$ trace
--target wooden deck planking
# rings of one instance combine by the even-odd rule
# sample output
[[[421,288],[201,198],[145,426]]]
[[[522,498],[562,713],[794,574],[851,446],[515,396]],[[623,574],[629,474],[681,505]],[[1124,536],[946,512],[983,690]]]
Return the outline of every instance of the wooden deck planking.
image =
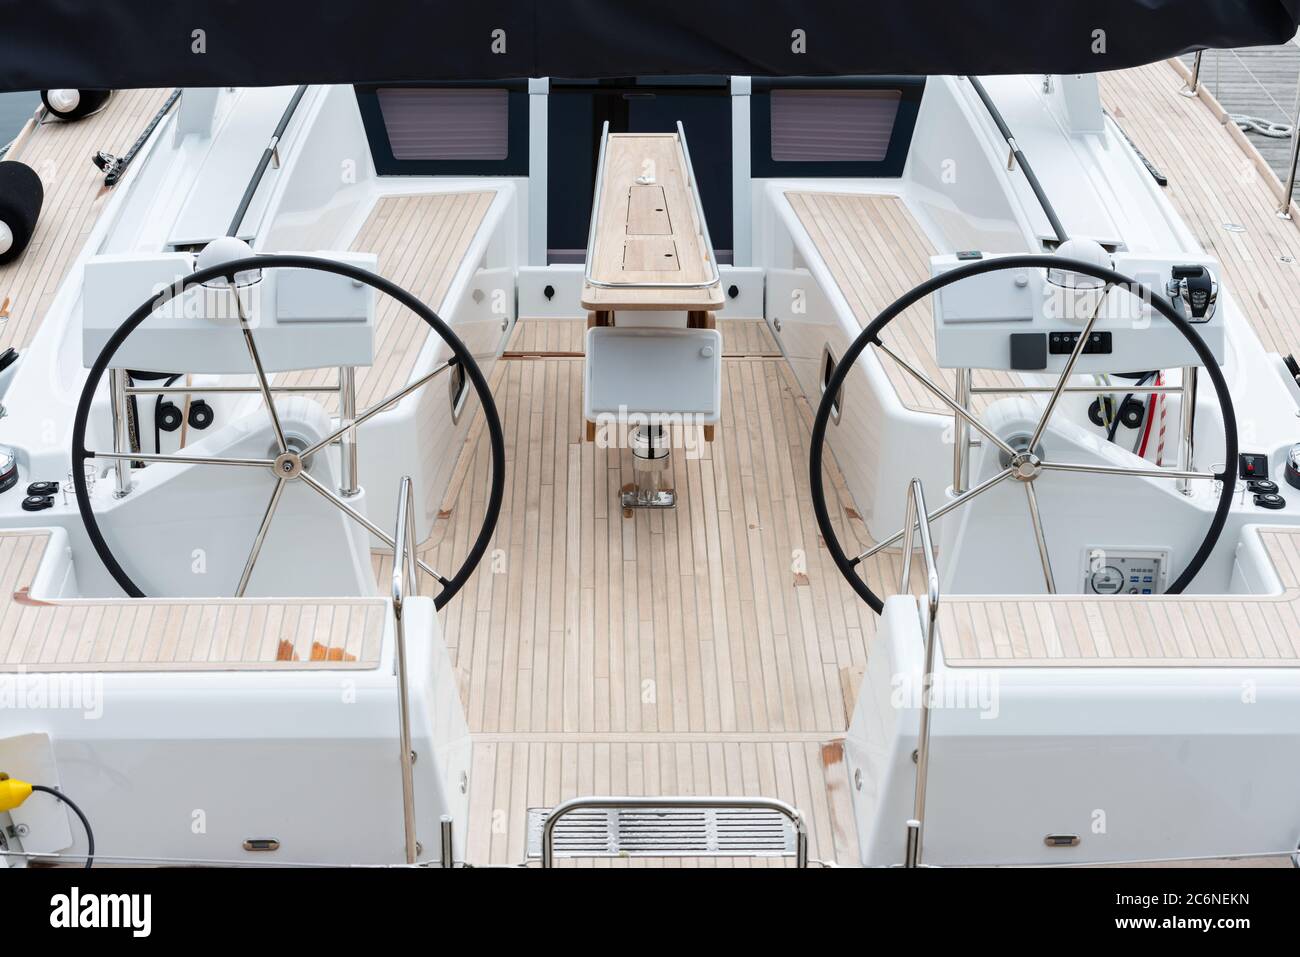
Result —
[[[104,175],[90,160],[99,149],[116,154],[124,154],[163,103],[170,91],[158,90],[117,91],[101,112],[71,124],[51,119],[36,126],[3,159],[21,161],[36,170],[44,186],[44,201],[35,233],[26,251],[15,261],[0,267],[0,318],[4,317],[4,302],[8,300],[8,316],[0,324],[0,350],[10,346],[21,350],[31,342],[70,266],[84,246],[113,192],[103,186]]]
[[[839,796],[848,785],[838,741],[825,743],[808,736],[785,738],[775,735],[693,736],[631,735],[477,735],[473,755],[467,859],[480,864],[520,864],[526,852],[526,810],[531,807],[551,807],[574,796],[595,794],[660,795],[764,795],[785,800],[802,810],[808,823],[811,859],[856,863],[858,851],[851,813]],[[624,858],[560,859],[559,866],[600,867],[792,866],[789,858]]]
[[[382,197],[378,200],[352,245],[354,251],[377,253],[379,274],[399,285],[438,312],[496,193],[490,191]],[[409,383],[418,357],[433,330],[389,296],[377,296],[375,324],[375,363],[356,369],[357,408],[363,410]],[[333,370],[312,370],[278,376],[277,383],[296,385],[327,385],[336,380]]]
[[[389,610],[384,599],[269,599],[109,600],[77,599],[44,601],[31,599],[29,591],[50,540],[48,531],[0,531],[0,672],[79,672],[232,670],[363,669],[376,667]]]
[[[623,733],[842,732],[848,718],[841,672],[863,667],[876,619],[843,582],[819,543],[808,486],[806,445],[812,414],[781,359],[732,358],[724,363],[724,427],[713,445],[697,442],[698,457],[675,451],[672,467],[681,502],[675,511],[622,513],[615,496],[631,478],[630,452],[582,442],[581,359],[547,356],[503,360],[494,376],[494,390],[506,429],[508,479],[505,503],[492,553],[458,599],[443,611],[445,636],[457,667],[471,731],[488,733]],[[440,570],[455,567],[482,515],[487,459],[481,427],[476,425],[456,470],[441,523],[423,553]],[[866,535],[859,521],[849,519],[842,479],[835,474],[839,520],[849,542]],[[897,555],[881,555],[870,572],[877,583],[896,579]],[[391,559],[376,553],[376,574],[384,575]],[[540,327],[534,334],[553,344]]]
[[[1300,227],[1275,215],[1279,185],[1258,157],[1243,150],[1242,143],[1220,122],[1207,92],[1197,99],[1180,96],[1181,76],[1169,62],[1101,75],[1101,94],[1107,109],[1136,145],[1170,180],[1165,194],[1206,252],[1219,259],[1224,280],[1267,349],[1285,355],[1300,347],[1300,319],[1295,304],[1300,301]],[[1241,233],[1227,230],[1225,224],[1245,227]]]
[[[1248,116],[1289,127],[1294,121],[1294,106],[1300,69],[1300,47],[1292,41],[1284,44],[1249,48],[1204,51],[1201,75],[1201,83],[1233,115]],[[1246,135],[1278,177],[1285,179],[1289,170],[1291,146],[1290,136],[1272,137],[1247,129]],[[1187,69],[1191,68],[1193,56],[1189,54],[1181,58]]]
[[[866,327],[886,307],[930,276],[930,258],[936,251],[900,197],[890,195],[799,191],[789,190],[787,198],[861,327]],[[935,357],[932,307],[923,301],[898,316],[883,333],[883,342],[934,382],[945,386],[951,395],[954,385],[953,371],[940,368]],[[949,409],[896,363],[875,351],[901,403],[910,410],[951,415]],[[979,370],[974,373],[976,385],[987,386],[1017,384],[1018,375]]]
[[[938,617],[939,636],[946,663],[952,667],[1300,667],[1300,529],[1271,528],[1260,531],[1262,542],[1283,584],[1283,594],[1272,596],[1122,596],[1100,599],[1077,596],[1036,596],[1032,598],[961,596],[944,597]]]

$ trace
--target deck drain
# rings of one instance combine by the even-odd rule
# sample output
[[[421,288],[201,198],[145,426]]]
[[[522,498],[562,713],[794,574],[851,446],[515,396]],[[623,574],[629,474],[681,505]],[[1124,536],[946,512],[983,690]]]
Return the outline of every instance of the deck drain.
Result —
[[[765,809],[697,808],[579,809],[564,816],[554,830],[555,857],[720,857],[787,856],[795,854],[796,839],[793,826],[782,813]],[[550,808],[529,808],[527,814],[527,858],[540,860],[542,829]]]

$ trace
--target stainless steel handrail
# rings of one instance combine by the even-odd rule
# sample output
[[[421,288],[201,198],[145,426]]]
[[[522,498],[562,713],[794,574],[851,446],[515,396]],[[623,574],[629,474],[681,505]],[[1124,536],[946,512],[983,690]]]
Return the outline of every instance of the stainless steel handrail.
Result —
[[[559,821],[571,812],[584,809],[650,809],[683,807],[688,808],[714,808],[776,811],[790,820],[795,829],[796,839],[795,855],[796,867],[804,868],[808,866],[808,838],[806,822],[800,810],[782,800],[760,797],[692,796],[589,796],[570,799],[552,808],[543,826],[541,841],[541,867],[554,868],[554,830]]]
[[[261,388],[256,385],[243,386],[215,385],[187,386],[128,386],[123,391],[126,396],[138,395],[219,394],[261,394]],[[340,387],[336,385],[271,385],[268,390],[274,394],[338,394]]]
[[[395,664],[398,682],[399,734],[406,863],[415,864],[419,852],[416,831],[414,788],[406,657],[404,610],[409,585],[418,594],[420,569],[415,553],[415,525],[411,477],[402,477],[399,489],[398,509],[394,537],[394,553],[391,592],[394,621],[396,660]]]
[[[1006,121],[979,77],[972,75],[967,78],[1009,148],[1012,158],[1019,164],[1021,171],[1049,222],[1058,243],[1064,244],[1069,237],[1055,209],[1027,158],[1019,146]]]
[[[905,867],[917,867],[921,864],[923,831],[930,744],[930,693],[932,685],[935,654],[935,632],[940,596],[939,579],[934,555],[927,509],[921,479],[915,478],[909,483],[904,524],[903,559],[900,592],[909,594],[910,575],[914,532],[919,532],[927,579],[927,604],[921,610],[921,623],[925,633],[925,662],[921,680],[920,721],[916,761],[917,765],[913,817],[907,823]]]
[[[227,230],[227,236],[237,236],[268,167],[277,154],[278,148],[295,113],[308,88],[306,83],[298,87],[292,95],[247,185]]]
[[[638,289],[705,289],[720,283],[720,274],[700,196],[682,123],[677,122],[677,132],[685,163],[685,171],[692,196],[697,227],[703,241],[712,278],[702,282],[615,282],[595,279],[592,274],[596,233],[602,206],[606,148],[609,135],[609,124],[607,120],[603,125],[597,163],[597,173],[592,211],[590,220],[584,279],[587,284],[597,288]]]

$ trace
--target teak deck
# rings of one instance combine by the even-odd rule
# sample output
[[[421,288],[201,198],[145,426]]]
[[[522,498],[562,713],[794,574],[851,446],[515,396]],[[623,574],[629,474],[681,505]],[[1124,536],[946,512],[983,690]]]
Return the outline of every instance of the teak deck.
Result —
[[[1200,99],[1181,96],[1182,74],[1174,60],[1100,76],[1103,104],[1140,150],[1168,176],[1167,197],[1207,253],[1218,258],[1226,284],[1267,350],[1286,356],[1300,347],[1300,226],[1275,215],[1282,186],[1243,134],[1221,121],[1222,109],[1202,85]],[[1243,226],[1240,232],[1226,227]]]
[[[677,510],[622,512],[616,494],[632,479],[630,451],[583,442],[581,354],[557,355],[580,343],[581,320],[524,320],[494,376],[494,391],[506,430],[508,477],[505,503],[492,549],[500,549],[442,615],[475,745],[471,790],[470,852],[473,860],[515,864],[522,859],[526,808],[598,791],[637,793],[761,793],[788,799],[809,814],[815,858],[857,859],[840,742],[877,619],[850,591],[820,546],[808,488],[807,442],[812,413],[768,333],[749,322],[724,322],[724,416],[714,444],[695,439],[696,457],[673,453],[674,480],[681,499]],[[484,510],[488,448],[480,425],[474,426],[447,497],[446,517],[424,553],[434,567],[455,567]],[[838,520],[851,539],[863,534],[837,474]],[[871,570],[877,580],[897,581],[897,556],[883,555]],[[384,575],[392,559],[376,556],[377,573]]]
[[[861,327],[866,327],[880,312],[905,293],[930,277],[930,258],[937,252],[900,197],[891,195],[791,190],[785,194]],[[898,316],[883,333],[883,341],[914,367],[952,394],[954,383],[953,370],[940,368],[936,359],[931,305],[922,301]],[[882,366],[901,403],[910,410],[951,416],[950,410],[893,360],[881,356]],[[978,386],[1004,386],[1020,384],[1020,377],[1013,373],[976,370],[972,378]]]
[[[630,450],[582,442],[581,357],[504,359],[494,374],[494,391],[506,430],[507,490],[493,548],[503,549],[494,568],[485,565],[443,614],[446,641],[457,664],[471,729],[484,731],[587,732],[843,731],[846,715],[840,670],[862,666],[876,617],[851,593],[820,546],[808,486],[806,446],[811,413],[783,359],[735,357],[724,360],[723,426],[714,445],[695,440],[691,456],[679,449],[673,456],[674,482],[683,499],[677,510],[623,512],[616,495],[632,479]],[[476,422],[446,498],[446,524],[436,528],[425,556],[434,567],[456,567],[481,519],[487,485],[487,439]],[[872,574],[896,578],[896,557],[886,556]],[[841,507],[839,521],[862,527]]]
[[[49,543],[50,533],[39,531],[0,531],[0,672],[64,672],[361,669],[376,667],[389,609],[384,598],[294,599],[79,599],[35,600],[28,591]]]
[[[1285,589],[1280,596],[1250,596],[1246,595],[1088,598],[1077,596],[1037,596],[1033,598],[953,596],[943,599],[938,617],[940,639],[948,666],[1155,667],[1300,667],[1300,529],[1266,529],[1260,535]]]
[[[71,124],[50,118],[26,132],[3,159],[21,161],[36,170],[45,188],[44,200],[34,236],[23,255],[0,269],[0,351],[9,346],[21,350],[33,339],[72,262],[77,258],[113,193],[103,186],[104,175],[90,160],[99,149],[120,155],[126,151],[164,102],[169,90],[135,90],[115,92],[101,112]]]
[[[485,191],[380,197],[351,246],[354,251],[377,253],[379,274],[403,287],[438,312],[496,193]],[[408,384],[420,353],[433,330],[390,296],[376,296],[374,365],[356,368],[357,410],[363,410]],[[324,386],[336,380],[334,370],[311,370],[277,377],[277,384]]]

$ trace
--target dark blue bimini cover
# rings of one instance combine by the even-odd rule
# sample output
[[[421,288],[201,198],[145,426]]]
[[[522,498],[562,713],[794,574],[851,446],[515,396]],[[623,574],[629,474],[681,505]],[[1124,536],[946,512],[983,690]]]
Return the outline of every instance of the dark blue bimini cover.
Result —
[[[0,0],[0,90],[403,82],[548,76],[583,78],[669,74],[803,75],[1069,73],[1108,71],[1150,62],[1195,49],[1282,43],[1296,34],[1299,0],[367,0]]]

